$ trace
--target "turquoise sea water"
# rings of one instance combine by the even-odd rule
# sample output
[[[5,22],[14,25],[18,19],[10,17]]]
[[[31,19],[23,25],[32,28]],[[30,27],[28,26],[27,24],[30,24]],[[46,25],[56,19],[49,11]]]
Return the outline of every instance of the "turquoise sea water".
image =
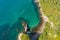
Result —
[[[35,8],[37,8],[33,5],[32,0],[0,0],[0,40],[17,40],[17,36],[20,30],[21,32],[22,28],[20,24],[18,23],[20,22],[19,18],[23,18],[27,20],[29,23],[30,28],[32,28],[37,25],[39,21],[37,12]]]

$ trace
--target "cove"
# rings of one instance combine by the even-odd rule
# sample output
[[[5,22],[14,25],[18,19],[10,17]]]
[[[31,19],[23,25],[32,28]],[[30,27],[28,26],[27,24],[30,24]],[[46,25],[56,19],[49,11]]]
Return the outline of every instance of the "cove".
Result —
[[[31,29],[38,25],[39,21],[37,9],[34,4],[32,0],[0,0],[0,40],[17,40],[17,36],[20,31],[22,31],[22,29],[23,29],[19,23],[20,22],[19,18],[23,18],[27,20],[29,23],[29,25]]]

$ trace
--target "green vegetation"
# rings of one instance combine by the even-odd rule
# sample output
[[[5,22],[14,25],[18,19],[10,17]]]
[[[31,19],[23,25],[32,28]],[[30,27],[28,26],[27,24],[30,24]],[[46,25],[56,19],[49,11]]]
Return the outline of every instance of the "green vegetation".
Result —
[[[41,6],[45,15],[49,18],[49,21],[52,21],[54,25],[52,28],[49,23],[46,23],[45,27],[46,25],[46,27],[43,33],[39,38],[39,40],[60,40],[60,0],[40,0],[41,4]],[[26,40],[27,40],[27,39],[26,38]]]
[[[21,40],[30,40],[29,36],[27,34],[23,34],[25,35],[22,35]]]
[[[42,8],[44,13],[49,19],[49,21],[52,21],[54,25],[52,28],[49,23],[46,23],[45,27],[46,26],[44,33],[43,32],[42,37],[41,35],[39,39],[44,40],[60,40],[60,1],[58,0],[40,0]]]

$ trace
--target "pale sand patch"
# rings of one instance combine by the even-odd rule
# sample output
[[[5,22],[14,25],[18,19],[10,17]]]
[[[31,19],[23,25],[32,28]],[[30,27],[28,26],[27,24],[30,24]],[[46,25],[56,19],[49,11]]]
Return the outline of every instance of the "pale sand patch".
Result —
[[[22,37],[23,33],[19,33],[21,34],[18,34],[18,40],[21,40],[21,35]]]

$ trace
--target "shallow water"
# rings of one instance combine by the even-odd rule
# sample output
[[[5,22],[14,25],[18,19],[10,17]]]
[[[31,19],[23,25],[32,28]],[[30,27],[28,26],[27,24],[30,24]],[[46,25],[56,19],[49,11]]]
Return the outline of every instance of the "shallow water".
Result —
[[[38,16],[38,15],[32,2],[32,0],[0,0],[0,40],[16,40],[17,38],[17,34],[18,36],[19,31],[23,30],[22,29],[21,25],[18,23],[20,22],[19,18],[23,18],[27,20],[29,23],[30,28],[32,28],[37,25],[39,21]]]

